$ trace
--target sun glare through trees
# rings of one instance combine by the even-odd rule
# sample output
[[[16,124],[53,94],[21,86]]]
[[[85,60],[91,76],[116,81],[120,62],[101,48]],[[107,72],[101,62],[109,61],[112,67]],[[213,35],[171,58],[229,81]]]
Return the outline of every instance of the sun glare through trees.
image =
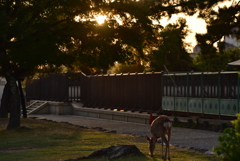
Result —
[[[102,15],[96,15],[95,18],[98,24],[103,24],[105,22],[106,18],[106,16]]]

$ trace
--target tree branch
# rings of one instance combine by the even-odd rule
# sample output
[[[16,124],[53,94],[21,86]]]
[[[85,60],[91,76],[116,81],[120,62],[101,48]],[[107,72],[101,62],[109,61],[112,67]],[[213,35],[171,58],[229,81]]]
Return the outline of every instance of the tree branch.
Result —
[[[56,26],[64,22],[67,22],[67,19],[64,19],[60,21],[54,23],[39,30],[27,36],[33,36],[34,38],[34,36],[45,32],[51,29],[51,28]],[[8,42],[6,45],[7,49],[8,48],[13,45],[19,44],[24,41],[24,39],[20,39],[22,40]]]
[[[42,11],[43,10],[37,10],[32,16],[25,24],[24,26],[23,24],[23,30],[25,30],[28,26],[32,24],[37,17],[39,16]],[[49,6],[53,5],[52,0],[51,2],[47,2],[47,4],[42,8],[45,9],[49,7]]]

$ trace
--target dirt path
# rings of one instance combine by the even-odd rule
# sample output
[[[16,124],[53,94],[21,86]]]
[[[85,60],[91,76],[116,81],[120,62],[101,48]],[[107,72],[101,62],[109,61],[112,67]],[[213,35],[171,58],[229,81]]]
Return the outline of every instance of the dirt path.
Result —
[[[91,128],[98,127],[111,131],[116,131],[116,133],[123,134],[138,135],[143,136],[150,135],[149,127],[151,127],[149,125],[134,123],[125,122],[109,120],[99,119],[70,115],[29,115],[29,117],[36,117],[39,119],[45,119],[60,122],[67,122],[72,124]],[[219,143],[217,139],[221,134],[222,133],[203,130],[190,129],[186,128],[182,128],[174,127],[172,131],[172,135],[170,143],[175,146],[177,146],[183,148],[188,148],[197,150],[203,152],[211,152],[212,148],[218,146]]]

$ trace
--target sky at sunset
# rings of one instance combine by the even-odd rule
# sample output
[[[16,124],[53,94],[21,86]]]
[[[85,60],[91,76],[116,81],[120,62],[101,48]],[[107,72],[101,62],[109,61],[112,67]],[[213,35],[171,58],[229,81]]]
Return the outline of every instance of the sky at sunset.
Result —
[[[175,23],[178,18],[181,17],[185,18],[187,21],[188,28],[190,31],[188,34],[188,35],[185,40],[186,43],[190,44],[190,46],[188,49],[190,53],[191,51],[192,53],[193,49],[197,43],[195,37],[196,33],[201,33],[203,34],[207,32],[206,28],[206,24],[204,20],[198,18],[198,13],[197,13],[192,16],[185,16],[184,14],[172,15],[172,17],[170,20],[167,18],[162,18],[162,20],[160,22],[162,26],[166,26],[169,23]],[[95,21],[97,21],[100,25],[105,22],[106,16],[102,15],[101,15],[96,15],[95,17]],[[237,0],[231,0],[229,1],[227,0],[223,3],[219,3],[218,6],[221,7],[226,6],[230,6]],[[217,10],[218,8],[219,7],[214,7],[213,10]],[[156,22],[152,21],[154,22],[152,23],[158,23]],[[119,23],[121,23],[120,21]]]
[[[196,15],[190,16],[186,16],[183,14],[173,15],[171,19],[169,20],[166,18],[164,18],[160,21],[163,26],[167,25],[167,23],[175,23],[178,18],[181,17],[185,18],[187,21],[188,29],[192,32],[190,33],[189,33],[185,40],[188,44],[189,42],[191,46],[189,49],[192,53],[193,49],[193,48],[197,43],[195,37],[196,33],[205,33],[207,32],[206,28],[206,24],[204,20],[202,19],[197,18],[198,13],[194,14]],[[233,1],[227,1],[223,3],[221,3],[217,6],[223,7],[224,6],[231,6]],[[215,7],[214,10],[215,10],[219,7]]]
[[[196,44],[195,34],[198,33],[205,33],[207,32],[206,27],[206,22],[205,24],[204,20],[197,18],[197,14],[196,14],[192,16],[186,16],[183,14],[179,14],[177,15],[173,15],[171,19],[169,20],[166,18],[165,18],[160,21],[163,26],[167,25],[167,23],[175,23],[178,18],[181,17],[185,18],[187,21],[188,28],[190,31],[190,33],[188,35],[185,40],[188,43],[190,43],[191,47],[188,49],[192,50],[192,49]]]

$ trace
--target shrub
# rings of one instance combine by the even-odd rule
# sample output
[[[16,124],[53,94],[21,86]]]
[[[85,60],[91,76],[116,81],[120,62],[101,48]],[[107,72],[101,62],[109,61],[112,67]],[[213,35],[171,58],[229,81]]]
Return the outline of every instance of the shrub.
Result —
[[[224,130],[222,135],[218,138],[218,140],[220,143],[221,144],[217,147],[213,149],[216,153],[217,157],[221,160],[226,161],[235,161],[240,160],[240,114],[237,114],[237,120],[231,121],[233,128],[228,128]]]
[[[115,66],[114,65],[111,69],[112,73],[117,73],[115,74],[124,73],[134,73],[136,72],[141,73],[145,71],[145,67],[142,65],[131,64],[131,65],[116,63]]]

